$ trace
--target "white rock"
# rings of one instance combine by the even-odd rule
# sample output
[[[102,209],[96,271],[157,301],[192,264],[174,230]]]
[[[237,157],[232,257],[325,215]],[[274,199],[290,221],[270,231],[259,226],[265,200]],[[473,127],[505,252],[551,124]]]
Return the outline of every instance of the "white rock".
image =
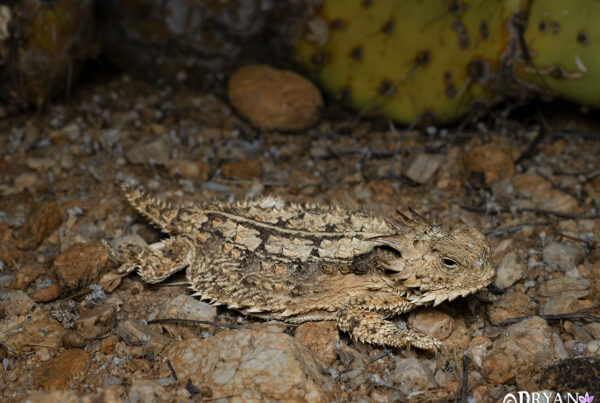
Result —
[[[509,251],[503,258],[497,270],[497,277],[495,282],[498,287],[502,289],[506,289],[510,287],[522,278],[525,268],[523,261],[522,261],[515,251]]]
[[[217,314],[217,308],[209,304],[203,302],[191,296],[192,295],[181,294],[171,300],[164,306],[163,313],[164,317],[171,318],[181,318],[208,321],[214,321]]]
[[[552,268],[567,271],[574,269],[584,256],[583,252],[580,248],[567,244],[552,242],[545,246],[543,253],[543,261]]]
[[[395,385],[399,388],[402,393],[407,394],[418,391],[422,391],[435,386],[437,382],[433,376],[435,372],[435,362],[430,360],[424,360],[413,357],[401,359],[396,360],[396,367],[392,375],[392,379]]]
[[[150,380],[135,380],[130,388],[129,397],[129,401],[132,403],[144,403],[165,402],[171,400],[171,394],[166,391],[164,387]]]

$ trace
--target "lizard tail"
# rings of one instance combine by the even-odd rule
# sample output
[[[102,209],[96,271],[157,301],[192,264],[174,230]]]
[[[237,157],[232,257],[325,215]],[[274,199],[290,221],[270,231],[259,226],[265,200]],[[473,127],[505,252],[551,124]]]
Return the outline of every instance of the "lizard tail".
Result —
[[[158,228],[162,231],[168,233],[172,232],[172,228],[171,224],[177,213],[177,209],[173,208],[171,204],[150,196],[144,191],[141,188],[123,183],[122,182],[121,187],[125,197],[131,206],[142,215],[148,219]]]

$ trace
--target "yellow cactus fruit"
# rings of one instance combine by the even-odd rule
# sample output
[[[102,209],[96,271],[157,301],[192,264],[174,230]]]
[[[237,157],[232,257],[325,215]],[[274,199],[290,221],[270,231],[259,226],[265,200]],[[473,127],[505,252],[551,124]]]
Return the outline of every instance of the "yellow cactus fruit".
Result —
[[[515,75],[535,85],[540,94],[552,97],[558,96],[580,104],[592,107],[600,107],[600,23],[600,2],[593,0],[566,1],[554,0],[546,0],[532,2],[524,37],[524,42],[528,55],[524,53],[515,65]]]
[[[464,115],[476,100],[488,100],[495,96],[502,56],[508,52],[509,37],[515,37],[511,32],[512,19],[527,9],[528,1],[520,0],[420,1],[416,0],[394,1],[363,0],[350,2],[345,0],[322,0],[320,10],[307,21],[304,35],[295,45],[295,54],[302,64],[315,74],[317,79],[328,92],[344,100],[352,107],[369,114],[381,114],[402,123],[430,124],[453,121]]]

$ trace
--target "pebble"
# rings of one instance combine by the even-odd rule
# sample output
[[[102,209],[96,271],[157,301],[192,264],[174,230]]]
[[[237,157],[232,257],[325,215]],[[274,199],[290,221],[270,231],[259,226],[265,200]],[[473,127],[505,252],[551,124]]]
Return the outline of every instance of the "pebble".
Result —
[[[337,353],[335,349],[335,344],[340,341],[339,332],[336,322],[332,321],[323,321],[321,322],[307,322],[300,325],[295,329],[294,336],[297,340],[309,349],[314,355],[318,359],[326,365],[331,365],[337,358]]]
[[[56,202],[45,202],[35,205],[29,213],[16,241],[16,246],[20,249],[34,249],[53,231],[59,227],[63,219],[63,215],[61,210]]]
[[[596,339],[600,340],[600,323],[596,322],[587,323],[584,327],[586,331]]]
[[[492,345],[492,343],[487,337],[481,336],[476,336],[471,342],[469,348],[470,354],[473,361],[477,366],[481,368],[483,364],[488,347],[489,349]]]
[[[551,242],[543,248],[543,261],[555,270],[559,269],[564,271],[568,271],[575,268],[580,262],[584,256],[583,252],[580,248],[567,244],[555,242]]]
[[[577,199],[570,195],[558,189],[552,189],[542,195],[536,203],[536,207],[546,210],[559,212],[570,213],[577,212],[580,210]]]
[[[109,261],[109,256],[108,251],[102,244],[96,243],[79,243],[73,245],[58,256],[54,262],[54,271],[56,278],[58,284],[65,293],[73,292],[78,290],[97,281],[108,267]]]
[[[20,174],[14,177],[13,186],[5,191],[2,192],[2,195],[7,196],[13,194],[19,193],[27,189],[34,190],[40,186],[40,181],[39,174],[35,173],[28,173],[30,172]]]
[[[600,340],[593,340],[589,342],[588,341],[586,348],[587,354],[593,355],[597,353],[600,349]]]
[[[521,292],[511,291],[500,296],[497,301],[493,304],[488,305],[488,315],[491,323],[496,325],[505,320],[511,318],[533,315],[535,314],[535,306],[530,297]]]
[[[503,258],[497,270],[497,275],[495,283],[500,289],[506,289],[510,287],[522,278],[525,270],[525,266],[522,260],[515,251],[509,251]]]
[[[35,291],[36,292],[32,295],[32,299],[36,302],[48,302],[54,300],[59,297],[61,293],[61,289],[58,285],[54,283],[50,283],[50,284]]]
[[[90,340],[104,335],[111,331],[116,326],[116,317],[117,309],[116,305],[110,304],[105,304],[107,305],[100,306],[81,312],[79,318],[76,319],[76,332],[85,339]]]
[[[244,160],[241,160],[224,163],[221,167],[223,177],[229,179],[256,180],[260,180],[262,177],[262,164],[260,160],[254,159],[248,159]]]
[[[62,339],[62,343],[63,347],[68,348],[84,348],[88,344],[88,340],[85,339],[79,334],[73,330],[69,329],[64,335]]]
[[[20,290],[24,290],[29,284],[35,280],[45,272],[45,270],[43,266],[35,264],[31,264],[25,266],[17,271],[15,274],[11,284],[12,288]]]
[[[419,390],[424,390],[438,385],[433,377],[436,367],[435,361],[431,360],[425,360],[413,357],[407,358],[398,358],[396,361],[396,365],[395,369],[391,375],[391,378],[396,386],[402,393],[407,394]]]
[[[120,398],[120,392],[110,388],[97,391],[97,393],[84,395],[80,397],[80,393],[73,391],[60,390],[54,391],[35,391],[28,395],[25,401],[28,403],[54,403],[58,402],[65,403],[123,403],[123,399]]]
[[[135,380],[131,386],[128,396],[131,403],[143,403],[166,402],[172,400],[172,396],[164,387],[153,381],[140,379],[141,380]]]
[[[551,279],[544,282],[539,285],[537,291],[539,295],[546,297],[558,296],[564,293],[570,293],[575,294],[579,297],[587,296],[589,293],[590,282],[587,278],[564,276],[559,278]]]
[[[200,184],[207,181],[212,170],[211,165],[206,162],[199,160],[189,160],[171,159],[166,163],[166,167],[170,176],[173,177],[181,177],[192,180],[196,183]]]
[[[128,319],[127,320],[118,324],[116,332],[119,337],[129,345],[136,346],[142,346],[144,351],[148,352],[152,351],[157,352],[161,351],[169,344],[170,339],[160,334],[153,332],[151,328],[139,319]]]
[[[117,249],[126,245],[135,245],[141,247],[139,248],[144,248],[148,246],[148,243],[140,235],[136,234],[128,234],[114,239],[110,242],[110,246]]]
[[[440,160],[435,156],[430,154],[426,154],[422,153],[424,154],[419,154],[405,171],[404,175],[414,182],[421,184],[425,184],[431,179],[438,169],[440,165]]]
[[[8,297],[0,303],[0,310],[4,315],[4,317],[10,317],[18,315],[24,315],[30,312],[33,307],[34,307],[35,303],[27,294],[20,290],[16,290],[9,293]]]
[[[207,303],[201,301],[195,298],[190,295],[182,294],[169,301],[164,307],[162,313],[164,317],[173,318],[181,318],[206,321],[215,321],[217,314],[217,308]]]
[[[539,368],[559,357],[558,352],[564,348],[559,338],[552,337],[557,331],[549,326],[545,320],[536,316],[508,326],[489,352],[483,365],[486,381],[496,385],[509,383],[515,378],[515,371]],[[556,345],[557,341],[561,345]]]
[[[230,78],[228,88],[228,94],[230,102],[240,114],[258,128],[266,130],[296,131],[306,129],[312,126],[318,121],[323,105],[323,99],[317,87],[311,82],[295,72],[275,69],[265,65],[250,65],[238,69]]]
[[[126,152],[125,156],[132,164],[152,164],[165,165],[169,162],[171,154],[171,145],[167,135],[162,135],[148,142],[135,145]]]
[[[168,358],[177,374],[177,378],[184,384],[189,380],[196,387],[204,386],[210,388],[214,397],[235,395],[237,401],[257,401],[274,400],[297,401],[330,401],[334,399],[332,392],[333,386],[328,378],[321,373],[321,369],[311,352],[293,337],[283,333],[262,332],[254,330],[235,330],[221,333],[206,339],[191,338],[181,341],[168,348]]]
[[[559,314],[571,313],[587,307],[587,306],[578,299],[579,297],[577,292],[565,292],[565,293],[555,296],[549,299],[544,305],[541,310],[541,313],[546,315]]]
[[[62,337],[65,333],[65,329],[56,321],[50,316],[50,312],[41,310],[36,310],[27,316],[25,320],[12,322],[5,319],[3,325],[0,329],[0,339],[12,350],[19,354],[38,349],[37,345],[42,345],[52,349],[59,349],[62,345]]]
[[[473,147],[471,150],[462,155],[462,160],[463,170],[470,181],[481,186],[486,185],[491,186],[497,181],[506,178],[511,178],[514,174],[514,162],[508,149],[496,145],[492,143],[482,145]]]
[[[409,326],[416,331],[441,340],[448,338],[454,329],[454,319],[450,316],[438,310],[430,308],[426,308],[418,311],[413,314],[409,315]]]
[[[34,379],[37,385],[45,390],[63,390],[68,389],[77,376],[83,373],[92,354],[84,349],[70,349],[62,352],[55,358],[43,363],[34,370]]]
[[[465,350],[469,345],[471,341],[471,334],[470,330],[466,327],[464,321],[455,321],[454,331],[452,333],[444,342],[444,346],[445,346],[454,350],[459,351]]]

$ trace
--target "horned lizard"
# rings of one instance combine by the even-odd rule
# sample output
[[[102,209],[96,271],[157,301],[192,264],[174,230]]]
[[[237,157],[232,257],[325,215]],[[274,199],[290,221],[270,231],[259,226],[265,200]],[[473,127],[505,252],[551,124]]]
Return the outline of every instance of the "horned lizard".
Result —
[[[198,297],[260,318],[281,320],[291,323],[327,320],[336,320],[339,328],[362,342],[398,347],[411,346],[427,350],[438,350],[442,344],[436,339],[413,331],[401,329],[386,319],[421,306],[434,305],[473,293],[490,284],[496,274],[490,259],[490,247],[484,235],[472,226],[463,226],[449,232],[436,225],[432,225],[412,210],[410,216],[400,214],[397,221],[359,211],[313,205],[285,204],[281,199],[270,197],[228,204],[218,202],[174,206],[147,195],[139,188],[123,186],[125,197],[134,208],[171,237],[144,248],[132,244],[110,249],[113,258],[121,263],[118,271],[124,275],[136,270],[145,282],[158,283],[185,267],[188,281]]]

